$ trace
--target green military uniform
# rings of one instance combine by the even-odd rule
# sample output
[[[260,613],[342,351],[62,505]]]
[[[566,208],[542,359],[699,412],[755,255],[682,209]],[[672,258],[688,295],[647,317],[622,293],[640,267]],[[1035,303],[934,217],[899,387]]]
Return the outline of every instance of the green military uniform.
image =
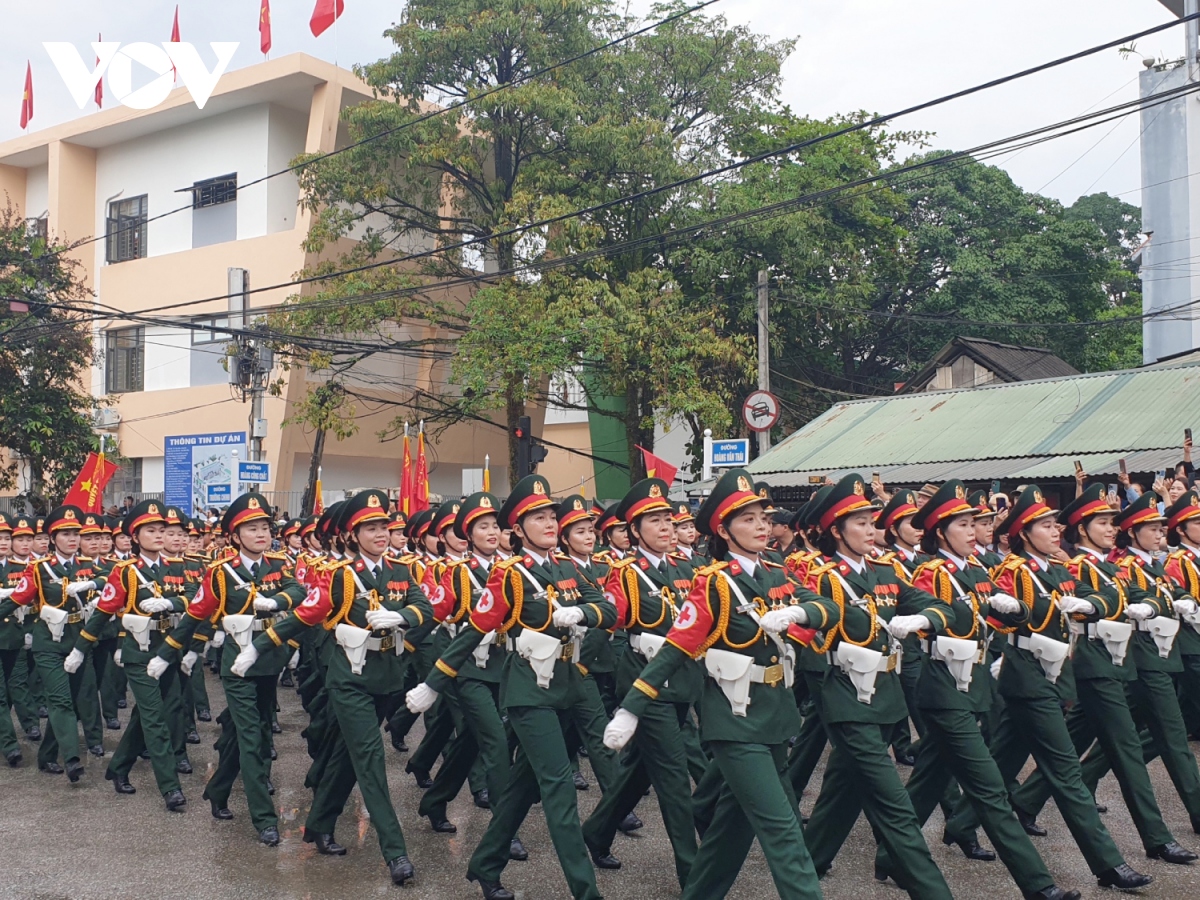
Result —
[[[267,652],[261,653],[244,674],[234,674],[232,668],[239,655],[239,637],[248,644],[255,631],[273,635],[272,625],[304,598],[304,589],[285,572],[284,555],[267,553],[253,561],[236,549],[211,563],[184,617],[156,653],[168,663],[176,663],[191,644],[194,635],[204,622],[220,624],[229,637],[223,644],[221,675],[228,707],[217,719],[223,729],[215,746],[219,754],[218,767],[203,792],[216,819],[232,818],[227,807],[232,786],[240,772],[252,821],[262,843],[278,844],[277,815],[269,790],[271,718],[273,714],[276,680],[295,648],[282,639]],[[269,520],[269,504],[260,494],[248,493],[236,498],[223,515],[222,528],[233,540],[239,527],[260,520]]]
[[[143,751],[148,752],[158,788],[172,811],[180,809],[184,802],[178,777],[176,736],[172,734],[172,724],[182,714],[178,704],[178,665],[155,664],[162,672],[147,669],[188,604],[189,593],[181,564],[162,555],[153,561],[144,556],[121,562],[110,570],[98,605],[79,636],[75,646],[82,654],[91,652],[110,621],[120,616],[125,635],[119,647],[135,704],[122,738],[110,761],[106,774],[118,793],[134,793],[127,777]],[[145,500],[135,506],[125,518],[124,532],[136,541],[138,528],[165,524],[164,509],[159,501]]]
[[[1093,598],[1090,585],[1076,583],[1067,568],[1035,558],[1029,551],[1011,554],[992,575],[996,589],[1021,601],[1029,610],[1029,620],[1010,635],[999,679],[999,691],[1006,705],[990,749],[1007,784],[1017,776],[1031,753],[1048,781],[1058,807],[1091,870],[1106,884],[1139,887],[1150,881],[1128,867],[1099,817],[1092,796],[1085,786],[1078,759],[1062,714],[1062,702],[1075,699],[1068,639],[1067,615],[1058,606],[1063,601],[1086,601],[1084,618],[1094,620],[1112,613],[1103,597]],[[1006,523],[1011,540],[1020,542],[1022,532],[1041,519],[1054,516],[1038,486],[1031,485],[1021,494]],[[970,840],[979,821],[964,799],[947,825],[947,834],[959,840]]]
[[[672,692],[676,678],[691,671],[696,658],[704,653],[709,677],[704,677],[700,703],[701,734],[713,753],[713,770],[719,773],[719,797],[682,893],[685,900],[725,897],[734,883],[754,839],[758,839],[771,870],[776,889],[783,900],[813,899],[822,896],[801,828],[796,799],[785,776],[787,742],[800,725],[791,685],[791,649],[760,625],[767,610],[792,604],[798,592],[810,596],[788,579],[783,568],[756,558],[728,556],[696,572],[692,590],[656,656],[643,670],[626,695],[610,727],[615,742],[627,740],[631,726],[641,729],[644,716],[653,727],[653,707]],[[738,514],[761,509],[761,502],[744,470],[731,470],[722,476],[698,513],[698,526],[705,534],[717,535],[717,528]]]
[[[339,734],[314,793],[313,805],[305,825],[305,841],[316,842],[323,852],[344,852],[333,843],[334,826],[357,782],[394,882],[401,884],[413,877],[402,832],[389,791],[380,725],[397,699],[403,664],[403,635],[397,630],[418,627],[432,619],[432,609],[409,567],[383,556],[377,563],[361,555],[326,567],[305,605],[255,639],[255,647],[264,654],[298,636],[304,629],[319,626],[332,631],[339,646],[330,654],[324,683]],[[345,502],[339,525],[342,532],[351,538],[361,526],[388,519],[388,497],[383,491],[368,490]],[[323,579],[329,579],[325,595],[321,596]],[[393,619],[395,624],[381,625],[382,617]]]
[[[692,704],[700,700],[704,681],[698,663],[683,663],[655,699],[640,712],[638,729],[617,778],[584,826],[584,837],[594,858],[607,860],[612,867],[611,845],[619,824],[635,807],[649,786],[653,785],[674,854],[676,874],[682,888],[697,855],[684,727]],[[690,591],[693,572],[690,565],[668,555],[653,560],[645,548],[637,546],[631,556],[614,564],[606,585],[606,593],[617,605],[619,626],[626,630],[629,644],[618,665],[618,690],[625,695],[660,649]],[[671,514],[667,482],[651,478],[635,484],[621,502],[616,514],[635,531],[637,520],[652,513]]]
[[[902,651],[889,632],[889,624],[896,615],[922,616],[938,634],[948,627],[948,618],[933,597],[900,581],[891,566],[865,557],[853,565],[844,556],[814,572],[814,589],[822,598],[818,609],[808,615],[809,623],[825,632],[818,649],[832,660],[820,693],[821,717],[833,748],[806,833],[816,871],[827,872],[861,812],[865,812],[879,840],[889,854],[897,881],[915,897],[950,897],[950,892],[924,841],[911,802],[887,753],[887,739],[896,723],[908,715],[898,671]],[[854,473],[841,479],[811,516],[825,534],[846,517],[871,509],[861,477]]]
[[[92,579],[93,561],[77,555],[65,557],[55,548],[50,555],[29,563],[12,597],[0,603],[0,620],[13,616],[18,607],[32,607],[39,617],[33,628],[32,652],[46,697],[49,714],[45,735],[38,752],[39,769],[58,774],[64,770],[57,763],[60,749],[70,781],[77,782],[85,770],[80,760],[77,703],[86,679],[82,671],[68,674],[63,666],[83,627],[83,611],[88,595],[96,586]],[[46,520],[46,529],[53,542],[57,533],[79,530],[84,515],[77,507],[66,505],[51,511]]]
[[[1103,599],[1108,614],[1096,623],[1069,622],[1076,639],[1071,658],[1079,702],[1067,713],[1066,722],[1076,750],[1082,756],[1096,741],[1112,765],[1124,799],[1148,856],[1175,862],[1188,862],[1197,857],[1177,846],[1159,810],[1142,753],[1142,745],[1126,692],[1137,673],[1129,642],[1137,619],[1126,618],[1132,604],[1144,604],[1150,599],[1144,591],[1122,578],[1117,565],[1108,561],[1102,552],[1086,547],[1067,567],[1078,583],[1090,585],[1094,599]],[[1059,514],[1060,523],[1083,530],[1093,517],[1115,515],[1105,498],[1103,485],[1093,485]],[[1014,805],[1028,815],[1036,816],[1051,794],[1048,779],[1037,769],[1013,797]],[[1109,629],[1101,635],[1096,628]]]
[[[468,622],[435,665],[426,686],[435,691],[443,691],[489,633],[503,633],[510,648],[501,672],[500,701],[520,745],[510,778],[499,797],[492,796],[492,821],[469,863],[468,877],[480,882],[486,897],[506,897],[498,881],[509,859],[512,840],[532,805],[540,797],[548,828],[572,896],[579,900],[600,898],[579,823],[575,787],[564,733],[582,708],[591,709],[578,662],[583,628],[612,628],[616,615],[615,607],[589,583],[580,579],[573,565],[549,549],[528,550],[493,565],[484,595],[471,614]],[[516,527],[529,516],[553,506],[547,479],[533,474],[519,481],[497,515],[502,527]]]
[[[906,786],[919,821],[924,825],[953,776],[980,818],[1002,861],[1025,897],[1056,897],[1053,879],[1009,805],[1005,783],[987,747],[977,720],[990,708],[992,697],[986,648],[994,628],[1013,628],[1028,621],[1029,609],[1011,597],[994,597],[988,572],[973,557],[956,558],[944,548],[938,556],[921,565],[914,574],[913,585],[945,604],[940,609],[949,621],[939,635],[921,639],[928,657],[914,701],[923,712],[927,729],[912,777]],[[929,549],[935,548],[938,526],[964,516],[973,518],[975,511],[960,480],[947,481],[916,515]],[[877,872],[886,873],[891,865],[882,846],[876,861]],[[964,851],[978,851],[976,847],[963,847]]]

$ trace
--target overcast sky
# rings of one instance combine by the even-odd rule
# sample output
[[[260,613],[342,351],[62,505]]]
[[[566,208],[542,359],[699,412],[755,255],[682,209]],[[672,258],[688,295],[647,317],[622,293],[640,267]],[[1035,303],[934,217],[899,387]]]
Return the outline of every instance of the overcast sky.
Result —
[[[820,117],[857,110],[892,111],[1171,20],[1171,14],[1156,0],[1005,0],[1001,3],[949,0],[722,0],[708,9],[773,38],[798,37],[797,49],[784,68],[783,98],[796,112]],[[1179,58],[1184,53],[1182,27],[1139,41],[1136,56],[1124,60],[1115,50],[899,121],[900,126],[936,132],[931,144],[937,148],[962,149],[1137,97],[1141,57]],[[4,53],[0,55],[0,141],[17,136],[26,59],[33,61],[36,112],[31,131],[87,114],[77,109],[43,48],[42,41],[73,41],[89,59],[87,44],[102,30],[106,41],[167,41],[176,4],[154,0],[53,0],[41,3],[6,3]],[[1138,116],[998,160],[1024,188],[1053,196],[1069,204],[1082,194],[1106,190],[1136,204],[1139,198]],[[379,0],[346,0],[346,12],[337,27],[316,40],[307,29],[314,0],[272,0],[274,57],[299,50],[346,66],[386,56],[391,45],[381,34],[403,9],[403,3]],[[232,69],[259,62],[257,22],[260,0],[181,0],[181,39],[201,45],[205,61],[212,64],[206,41],[241,41]],[[630,0],[633,12],[648,11],[650,0]]]

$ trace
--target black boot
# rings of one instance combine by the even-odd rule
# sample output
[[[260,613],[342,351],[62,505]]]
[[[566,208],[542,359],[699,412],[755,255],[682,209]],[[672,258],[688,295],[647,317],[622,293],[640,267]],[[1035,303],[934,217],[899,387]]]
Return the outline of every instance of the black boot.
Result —
[[[332,833],[322,833],[310,832],[306,828],[303,839],[305,843],[314,843],[319,854],[328,855],[343,856],[347,852],[345,847],[337,843]]]
[[[171,812],[180,811],[186,804],[186,799],[181,790],[173,790],[164,795],[164,801],[166,809]]]
[[[1171,841],[1146,853],[1147,858],[1155,859],[1174,864],[1188,864],[1199,858],[1197,854],[1184,848],[1175,842]]]
[[[453,834],[457,833],[457,827],[451,822],[443,816],[428,815],[432,830],[438,833]]]
[[[1098,878],[1098,884],[1103,887],[1113,887],[1123,890],[1130,890],[1147,886],[1153,882],[1153,877],[1139,873],[1131,868],[1128,864],[1123,863],[1101,874]]]
[[[510,842],[510,860],[519,861],[527,861],[529,854],[519,837],[514,837]]]
[[[106,771],[105,778],[113,783],[115,792],[119,794],[136,794],[136,788],[131,785],[127,777],[118,773],[111,771]]]
[[[993,861],[997,858],[995,853],[982,847],[976,840],[970,839],[961,840],[955,839],[944,832],[942,839],[944,846],[957,845],[967,859],[977,861]]]
[[[515,900],[514,894],[510,891],[503,887],[499,881],[494,882],[485,880],[471,873],[467,873],[467,879],[478,884],[482,892],[483,900]]]
[[[415,870],[407,856],[400,856],[387,863],[389,873],[394,884],[402,886],[408,881],[415,877]]]

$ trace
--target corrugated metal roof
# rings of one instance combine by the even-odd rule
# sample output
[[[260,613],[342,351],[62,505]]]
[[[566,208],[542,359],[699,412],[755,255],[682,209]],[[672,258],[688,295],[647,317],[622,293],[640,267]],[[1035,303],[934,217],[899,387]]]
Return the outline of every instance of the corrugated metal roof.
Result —
[[[1118,458],[1127,457],[1130,472],[1147,472],[1171,466],[1180,458],[1184,427],[1200,426],[1200,362],[1171,366],[1118,371],[845,402],[841,402],[750,465],[754,474],[786,473],[787,479],[766,477],[776,483],[805,483],[808,475],[879,471],[886,483],[911,483],[957,477],[970,482],[998,478],[1070,477],[1077,457],[1091,475],[1118,472]]]

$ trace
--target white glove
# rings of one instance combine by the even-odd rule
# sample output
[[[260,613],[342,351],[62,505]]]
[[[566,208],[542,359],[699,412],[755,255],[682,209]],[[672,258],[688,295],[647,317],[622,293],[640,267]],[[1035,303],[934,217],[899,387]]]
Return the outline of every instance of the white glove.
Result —
[[[632,737],[637,729],[638,717],[623,708],[617,708],[613,718],[606,727],[603,736],[603,742],[606,747],[614,751],[620,751]]]
[[[0,591],[0,600],[5,600],[10,598],[15,592],[15,588],[2,588]]]
[[[72,674],[78,670],[84,661],[84,654],[76,648],[71,650],[68,656],[64,659],[63,668],[67,673]]]
[[[33,638],[32,633],[26,633],[24,639],[24,644],[26,649],[31,649],[33,642]]]
[[[263,597],[259,596],[254,600],[253,607],[256,612],[267,612],[265,613],[277,612],[279,608],[277,601],[272,598]]]
[[[1134,603],[1128,605],[1125,610],[1127,618],[1137,621],[1145,620],[1154,617],[1156,614],[1154,607],[1146,603]]]
[[[213,634],[210,642],[212,647],[219,649],[223,646],[225,639],[225,632],[221,630],[217,630]]]
[[[1189,598],[1184,598],[1174,601],[1174,607],[1176,611],[1182,615],[1193,615],[1197,610],[1197,605],[1195,601]]]
[[[239,677],[243,677],[254,664],[257,660],[259,655],[257,650],[252,643],[239,652],[231,667],[231,673]]]
[[[156,680],[160,679],[169,667],[168,662],[157,655],[148,662],[146,669],[147,675]]]
[[[114,653],[113,660],[115,665],[119,667],[123,667],[122,654],[122,649],[117,649]]]
[[[66,593],[74,598],[81,594],[85,594],[96,588],[96,582],[92,580],[76,582],[69,583],[66,587]]]
[[[1004,659],[1003,655],[1001,655],[990,665],[989,670],[993,679],[998,679],[1002,670]]]
[[[932,626],[929,620],[923,615],[900,615],[892,618],[887,627],[892,636],[899,639],[923,630],[931,630]]]
[[[1019,612],[1021,607],[1020,601],[1011,595],[1001,592],[991,594],[987,599],[992,609],[996,610],[997,612],[1010,614]]]
[[[439,692],[433,689],[424,682],[407,692],[405,701],[407,708],[414,714],[421,714],[430,709],[439,696]]]
[[[1078,614],[1089,615],[1095,613],[1095,607],[1090,601],[1072,596],[1066,596],[1058,598],[1058,607],[1061,612],[1069,615]]]
[[[185,675],[190,676],[198,659],[198,654],[194,651],[188,651],[181,660],[180,665],[181,670]]]
[[[560,606],[554,610],[552,617],[552,622],[556,627],[563,628],[583,624],[586,619],[585,612],[581,607],[569,606],[564,607]]]
[[[768,610],[760,619],[760,624],[764,631],[776,633],[786,631],[791,624],[806,624],[808,620],[805,610],[797,605]]]
[[[144,613],[152,615],[168,611],[173,609],[173,605],[170,600],[164,598],[152,597],[138,603],[138,606]]]
[[[406,626],[405,620],[402,613],[386,609],[378,609],[367,612],[366,617],[369,626],[374,630],[383,630]]]
[[[298,668],[299,660],[299,652],[297,649],[291,656],[287,665],[287,668],[293,671]]]

